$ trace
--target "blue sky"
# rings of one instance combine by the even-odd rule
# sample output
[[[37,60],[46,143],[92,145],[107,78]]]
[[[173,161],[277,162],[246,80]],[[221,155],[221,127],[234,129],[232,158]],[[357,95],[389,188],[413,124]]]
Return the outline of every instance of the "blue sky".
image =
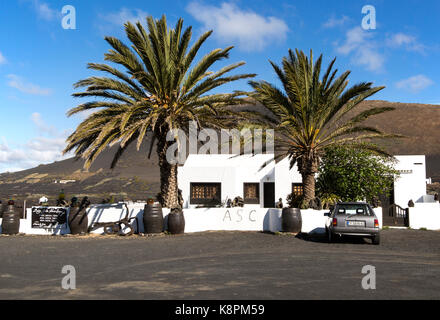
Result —
[[[193,25],[194,38],[207,29],[214,29],[214,33],[200,53],[231,45],[235,46],[227,63],[246,61],[240,72],[258,73],[258,78],[277,83],[267,59],[279,62],[289,48],[298,48],[307,51],[313,49],[315,56],[323,52],[325,65],[335,56],[338,70],[351,70],[351,83],[369,81],[388,87],[373,98],[392,101],[440,104],[439,76],[440,41],[440,4],[439,0],[375,1],[340,0],[334,1],[313,1],[303,0],[291,1],[235,0],[222,2],[205,0],[201,1],[69,0],[11,0],[0,3],[0,136],[0,172],[18,170],[60,159],[66,136],[74,130],[82,116],[67,118],[66,111],[82,101],[71,97],[74,82],[95,74],[86,68],[87,62],[103,62],[103,55],[109,48],[103,38],[107,34],[125,39],[122,25],[127,20],[136,21],[150,14],[158,18],[165,13],[171,27],[182,16],[186,26]],[[76,30],[62,29],[62,7],[70,4],[76,9]],[[361,25],[364,16],[361,9],[366,5],[372,5],[376,12],[376,29],[364,30]],[[247,82],[243,81],[223,90],[249,89]]]

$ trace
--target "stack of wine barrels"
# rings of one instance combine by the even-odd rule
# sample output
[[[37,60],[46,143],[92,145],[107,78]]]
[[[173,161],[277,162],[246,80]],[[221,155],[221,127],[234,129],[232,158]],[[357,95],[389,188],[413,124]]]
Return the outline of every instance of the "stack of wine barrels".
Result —
[[[144,233],[148,234],[152,234],[159,233],[163,232],[163,214],[161,205],[158,203],[152,203],[150,202],[144,206],[143,222],[144,226]]]
[[[6,208],[3,213],[2,218],[2,234],[13,235],[17,234],[19,233],[20,223],[20,213],[15,210],[15,206],[14,201],[10,200],[8,203]]]
[[[292,233],[300,233],[302,228],[302,219],[301,210],[297,208],[283,208],[282,213],[282,230],[283,232]]]

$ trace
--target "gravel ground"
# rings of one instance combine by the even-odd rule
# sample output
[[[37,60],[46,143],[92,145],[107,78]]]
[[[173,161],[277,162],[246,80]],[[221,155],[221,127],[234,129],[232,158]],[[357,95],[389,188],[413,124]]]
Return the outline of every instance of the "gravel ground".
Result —
[[[413,230],[382,230],[382,244],[376,247],[368,240],[349,238],[341,242],[329,244],[324,239],[278,234],[251,232],[208,232],[174,236],[168,235],[123,237],[103,236],[0,236],[0,299],[333,299],[440,299],[440,232]],[[361,271],[366,264],[376,267],[376,290],[364,290],[361,285],[364,275]],[[73,265],[76,271],[76,290],[64,290],[61,285],[63,277],[62,268],[66,265]]]

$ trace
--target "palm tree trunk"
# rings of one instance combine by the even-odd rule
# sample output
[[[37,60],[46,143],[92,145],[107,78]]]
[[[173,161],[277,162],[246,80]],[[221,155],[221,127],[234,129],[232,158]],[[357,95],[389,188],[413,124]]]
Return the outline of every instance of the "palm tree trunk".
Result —
[[[302,174],[303,187],[304,191],[304,201],[307,206],[311,200],[315,199],[315,174],[311,172],[307,172]]]
[[[158,199],[162,206],[169,209],[180,208],[178,197],[178,180],[177,176],[178,166],[177,164],[171,164],[167,161],[166,156],[166,152],[169,146],[171,146],[173,142],[167,142],[165,137],[159,136],[158,139],[157,148],[157,152],[159,160],[160,174],[160,187],[161,191]]]
[[[302,176],[303,185],[304,193],[304,199],[303,203],[308,207],[311,200],[315,199],[315,175],[318,171],[319,158],[310,156],[298,159],[298,169]]]

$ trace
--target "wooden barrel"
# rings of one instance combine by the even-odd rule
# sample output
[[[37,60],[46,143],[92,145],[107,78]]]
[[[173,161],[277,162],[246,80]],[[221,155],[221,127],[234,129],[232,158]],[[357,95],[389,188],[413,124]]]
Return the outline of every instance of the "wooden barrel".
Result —
[[[154,204],[148,204],[144,206],[143,220],[144,228],[144,233],[148,234],[152,234],[159,233],[163,232],[163,216],[162,209],[161,205],[157,203],[152,203]]]
[[[178,211],[179,210],[172,210],[172,211],[168,216],[168,231],[172,234],[183,234],[184,232],[185,226],[185,222],[184,215],[182,210]]]
[[[14,206],[15,205],[8,205],[6,210],[3,212],[2,223],[2,234],[13,235],[17,234],[19,233],[20,223],[20,214],[15,211]]]
[[[85,197],[82,201],[79,207],[80,208],[70,208],[68,222],[71,233],[72,234],[83,234],[88,232],[88,223],[87,208],[90,204],[87,197]]]
[[[300,233],[302,228],[302,221],[301,210],[297,208],[283,208],[282,213],[282,231],[284,232],[295,233]]]

